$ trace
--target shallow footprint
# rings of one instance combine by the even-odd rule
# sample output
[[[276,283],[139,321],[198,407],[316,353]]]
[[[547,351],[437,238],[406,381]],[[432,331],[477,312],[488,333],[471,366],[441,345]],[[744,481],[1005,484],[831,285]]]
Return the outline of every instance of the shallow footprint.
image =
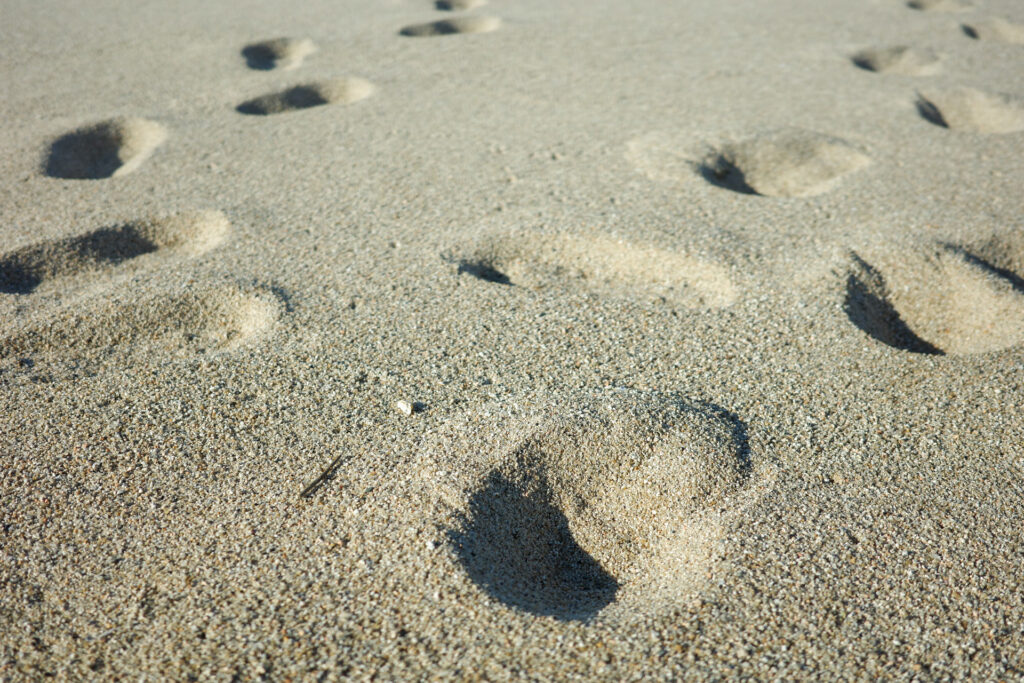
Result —
[[[871,161],[869,157],[841,139],[814,132],[796,129],[772,132],[734,144],[726,145],[713,153],[701,165],[701,171],[705,178],[714,184],[739,192],[778,197],[797,197],[818,195],[830,190],[845,176],[869,165]]]
[[[49,316],[29,323],[20,331],[4,339],[0,345],[0,358],[38,354],[76,359],[98,352],[104,357],[118,349],[127,354],[155,352],[167,355],[189,355],[232,350],[261,335],[271,327],[279,315],[280,303],[274,295],[261,290],[244,290],[230,286],[198,291],[184,291],[171,296],[126,294],[118,301],[95,300],[85,308],[64,309],[60,317]]]
[[[1024,25],[1013,23],[1001,18],[990,18],[986,19],[980,19],[972,23],[963,25],[964,32],[970,37],[984,41],[1014,44],[1024,44]]]
[[[197,256],[210,250],[222,243],[230,230],[230,223],[220,211],[183,212],[172,216],[130,222],[100,229],[81,235],[30,246],[0,256],[0,293],[28,294],[44,282],[113,265],[159,250],[189,256]]]
[[[428,23],[406,26],[399,33],[404,36],[415,37],[427,37],[460,34],[485,33],[497,30],[501,25],[501,21],[498,17],[476,16],[467,16],[450,19],[446,19]]]
[[[925,11],[949,13],[947,12],[963,12],[972,9],[973,6],[960,0],[908,0],[907,6],[913,9]]]
[[[251,115],[270,115],[290,112],[330,104],[350,104],[369,97],[376,88],[368,81],[355,77],[316,82],[295,86],[284,91],[265,95],[240,104],[236,109],[240,113]]]
[[[70,179],[98,179],[123,176],[137,169],[167,137],[167,131],[161,124],[142,118],[118,118],[85,127],[64,135],[52,142],[43,172],[50,177]]]
[[[930,122],[950,129],[988,134],[1002,134],[1024,130],[1024,100],[1009,95],[989,93],[970,88],[963,87],[954,89],[930,91],[920,94],[917,104],[920,114]]]
[[[306,57],[316,51],[316,45],[308,39],[279,38],[248,45],[242,50],[242,54],[250,68],[258,70],[290,70],[299,67]]]
[[[487,4],[486,0],[436,0],[435,5],[436,9],[444,11],[464,11],[480,7]]]
[[[690,308],[719,308],[730,304],[739,296],[726,268],[688,255],[648,245],[638,245],[597,234],[550,234],[529,230],[521,230],[484,237],[473,251],[457,259],[460,273],[493,283],[522,286],[536,290],[551,288],[576,290],[607,297],[657,299]]]
[[[460,490],[446,497],[456,508],[456,521],[447,531],[452,550],[468,576],[482,591],[504,604],[536,615],[567,621],[612,620],[629,621],[654,617],[700,587],[715,564],[717,543],[722,536],[722,516],[740,511],[739,495],[750,480],[752,470],[745,426],[737,417],[715,406],[690,402],[672,395],[621,390],[601,396],[575,397],[552,409],[521,417],[515,424],[504,426],[497,442],[484,435],[484,447],[469,438],[452,453],[465,470],[444,477]]]
[[[919,76],[931,75],[940,72],[939,58],[934,52],[905,46],[897,46],[882,48],[870,48],[857,53],[851,57],[854,64],[863,69],[880,73],[900,75]]]
[[[892,255],[884,277],[881,270],[867,263],[855,254],[847,282],[845,310],[851,321],[871,336],[893,347],[913,352],[938,355],[979,353],[1003,349],[1024,341],[1024,282],[1017,273],[995,266],[983,256],[961,247],[945,245],[932,251]]]

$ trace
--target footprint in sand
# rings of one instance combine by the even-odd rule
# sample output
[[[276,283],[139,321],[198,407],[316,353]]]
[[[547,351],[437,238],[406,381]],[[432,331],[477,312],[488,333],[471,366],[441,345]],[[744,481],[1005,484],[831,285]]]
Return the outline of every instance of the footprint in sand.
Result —
[[[841,139],[814,132],[796,129],[771,132],[733,144],[725,145],[712,153],[701,163],[699,169],[706,179],[716,185],[742,193],[779,197],[798,197],[818,195],[834,188],[842,178],[869,165],[871,161],[868,156]]]
[[[993,42],[1013,44],[1024,44],[1024,25],[1013,23],[1001,18],[978,19],[970,24],[964,24],[962,28],[966,35],[978,40]]]
[[[51,143],[43,171],[47,176],[69,179],[99,179],[126,175],[137,169],[167,137],[167,131],[160,123],[140,118],[118,118],[76,130],[60,137]]]
[[[912,352],[937,355],[978,353],[1001,350],[1024,341],[1024,265],[1024,249],[1018,249],[1016,259],[1009,255],[1002,243],[994,241],[976,248],[942,245],[924,252],[883,255],[885,267],[873,266],[854,253],[847,280],[845,310],[850,320],[866,333],[889,346]]]
[[[436,0],[435,5],[436,9],[444,11],[462,11],[469,10],[483,6],[487,4],[486,0]]]
[[[460,34],[485,33],[497,30],[501,25],[501,21],[498,17],[476,16],[465,16],[421,24],[411,25],[401,29],[400,34],[404,36],[415,37],[427,37]]]
[[[449,259],[458,263],[458,272],[482,280],[499,284],[520,286],[535,290],[575,290],[613,298],[659,300],[689,308],[715,308],[727,306],[737,298],[738,293],[725,268],[694,257],[648,245],[631,244],[599,234],[547,234],[530,229],[484,236],[475,248],[462,256]]]
[[[172,356],[191,355],[233,350],[266,332],[279,316],[280,303],[274,295],[261,290],[245,290],[232,286],[196,291],[190,285],[171,295],[123,293],[113,299],[92,300],[80,307],[66,308],[56,316],[51,312],[26,322],[20,331],[0,341],[0,358],[22,357],[35,354],[78,360],[93,356],[106,357],[114,353],[129,354],[155,352]]]
[[[443,477],[451,489],[440,494],[453,508],[455,522],[446,530],[451,549],[470,580],[487,595],[512,608],[564,621],[615,620],[626,621],[653,617],[699,589],[716,563],[716,548],[728,519],[743,509],[741,498],[753,474],[744,422],[722,409],[669,395],[621,390],[572,400],[501,425],[501,439],[474,440],[479,429],[464,430],[460,441],[443,446],[465,469]]]
[[[242,50],[242,54],[250,68],[258,70],[289,70],[294,69],[301,65],[305,58],[316,51],[316,45],[309,39],[278,38],[249,45]]]
[[[28,294],[45,282],[59,278],[99,270],[153,252],[194,257],[213,249],[224,241],[230,231],[230,223],[220,211],[204,211],[183,213],[166,217],[135,221],[99,229],[85,234],[26,247],[0,256],[0,293]]]
[[[964,12],[973,8],[972,5],[961,0],[908,0],[907,6],[913,9],[924,11],[947,13],[960,12]]]
[[[1002,134],[1024,130],[1024,99],[1009,95],[989,93],[970,88],[963,87],[954,89],[928,91],[919,94],[917,105],[919,113],[930,122],[954,130],[991,134]]]
[[[941,70],[939,57],[933,52],[925,49],[921,50],[905,46],[895,46],[893,47],[869,48],[857,53],[851,57],[852,62],[857,66],[863,69],[880,73],[899,75],[918,76],[934,75]]]
[[[251,115],[270,115],[290,112],[330,104],[350,104],[369,97],[376,88],[368,81],[355,77],[322,81],[295,86],[284,91],[268,94],[242,103],[236,109],[239,113]]]

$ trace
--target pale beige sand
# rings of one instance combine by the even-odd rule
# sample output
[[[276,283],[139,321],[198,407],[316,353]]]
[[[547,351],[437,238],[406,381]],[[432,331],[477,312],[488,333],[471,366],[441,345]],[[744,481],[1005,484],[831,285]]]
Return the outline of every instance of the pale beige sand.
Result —
[[[637,0],[494,0],[484,4],[404,0],[81,3],[12,0],[3,6],[0,205],[0,679],[250,680],[427,679],[1017,679],[1024,675],[1024,120],[1024,49],[997,37],[998,26],[1024,23],[1024,6],[1014,0],[912,2],[901,0]]]

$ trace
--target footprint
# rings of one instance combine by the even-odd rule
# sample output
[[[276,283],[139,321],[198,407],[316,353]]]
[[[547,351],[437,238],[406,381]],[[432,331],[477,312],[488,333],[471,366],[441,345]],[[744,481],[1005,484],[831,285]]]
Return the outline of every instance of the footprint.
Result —
[[[436,0],[435,5],[436,9],[446,11],[464,11],[480,7],[487,4],[486,0]]]
[[[734,144],[724,146],[704,161],[700,169],[705,178],[714,184],[742,193],[779,197],[797,197],[818,195],[832,189],[843,177],[871,164],[870,158],[843,140],[814,132],[796,129],[772,132]]]
[[[855,254],[847,282],[845,309],[850,320],[869,335],[890,346],[911,352],[938,355],[979,353],[1004,349],[1024,341],[1024,282],[1018,274],[995,265],[982,256],[964,248],[945,245],[931,251],[891,256],[892,265],[886,269],[888,277]]]
[[[964,32],[969,36],[976,39],[986,41],[1013,44],[1024,44],[1024,25],[1013,23],[1001,18],[989,18],[987,19],[980,19],[972,23],[963,25]]]
[[[77,359],[98,351],[105,355],[119,351],[128,354],[151,352],[181,356],[233,350],[266,332],[278,318],[280,305],[275,296],[261,290],[247,291],[230,286],[202,291],[185,291],[168,297],[144,293],[140,296],[128,295],[120,301],[97,300],[82,308],[65,309],[59,318],[48,317],[28,323],[22,331],[0,341],[0,358],[38,354]]]
[[[715,308],[727,306],[737,298],[738,292],[725,268],[691,256],[651,246],[631,244],[602,235],[547,234],[529,229],[484,237],[477,247],[463,258],[455,259],[460,273],[493,283],[521,286],[535,290],[554,289],[573,289],[607,297],[660,299],[689,308]]]
[[[920,114],[930,122],[950,129],[988,134],[1002,134],[1024,130],[1024,100],[1010,95],[989,93],[970,88],[963,87],[954,89],[931,91],[919,94],[917,105]]]
[[[853,55],[852,60],[855,65],[866,70],[882,73],[899,75],[920,76],[931,75],[941,71],[938,56],[930,50],[920,50],[905,46],[882,48],[870,48]]]
[[[308,39],[279,38],[248,45],[243,49],[242,54],[250,68],[258,70],[290,70],[299,67],[306,57],[316,51],[316,45]]]
[[[411,25],[401,29],[400,34],[404,36],[419,37],[441,36],[445,35],[479,33],[487,33],[497,30],[501,24],[501,20],[495,17],[479,16],[465,16],[421,24]]]
[[[237,107],[238,112],[251,115],[269,115],[289,112],[329,104],[351,104],[369,96],[376,90],[370,82],[360,78],[342,78],[295,86],[284,91],[265,95],[245,102]]]
[[[949,13],[952,12],[963,12],[972,9],[973,6],[960,0],[909,0],[906,5],[913,9],[925,11]]]
[[[0,293],[28,294],[46,281],[99,269],[159,250],[189,256],[197,256],[210,250],[222,243],[230,230],[230,223],[220,211],[185,212],[167,217],[137,221],[100,229],[78,236],[30,246],[0,256]]]
[[[99,179],[126,175],[137,169],[167,137],[167,131],[160,123],[140,118],[119,118],[100,123],[65,134],[51,143],[49,154],[43,170],[45,174],[52,177],[70,179]]]
[[[467,461],[483,459],[478,474],[469,473],[462,491],[449,499],[459,508],[447,533],[454,554],[470,579],[485,593],[509,607],[564,621],[589,621],[600,614],[602,619],[642,619],[670,606],[699,587],[715,563],[716,546],[723,533],[720,512],[737,510],[737,497],[751,477],[751,465],[744,424],[731,414],[712,406],[692,403],[670,395],[621,390],[612,395],[575,400],[562,411],[530,416],[489,444],[499,444],[500,451],[481,454],[467,447]]]

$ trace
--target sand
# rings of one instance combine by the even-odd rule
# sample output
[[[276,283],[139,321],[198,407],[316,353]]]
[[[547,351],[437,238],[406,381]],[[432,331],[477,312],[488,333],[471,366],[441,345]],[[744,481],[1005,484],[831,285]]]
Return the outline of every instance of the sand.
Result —
[[[138,3],[11,0],[3,8],[0,161],[0,679],[282,680],[397,679],[1016,679],[1024,677],[1024,300],[1024,51],[1016,40],[1024,9],[1017,1],[822,0],[698,2],[344,0]]]

